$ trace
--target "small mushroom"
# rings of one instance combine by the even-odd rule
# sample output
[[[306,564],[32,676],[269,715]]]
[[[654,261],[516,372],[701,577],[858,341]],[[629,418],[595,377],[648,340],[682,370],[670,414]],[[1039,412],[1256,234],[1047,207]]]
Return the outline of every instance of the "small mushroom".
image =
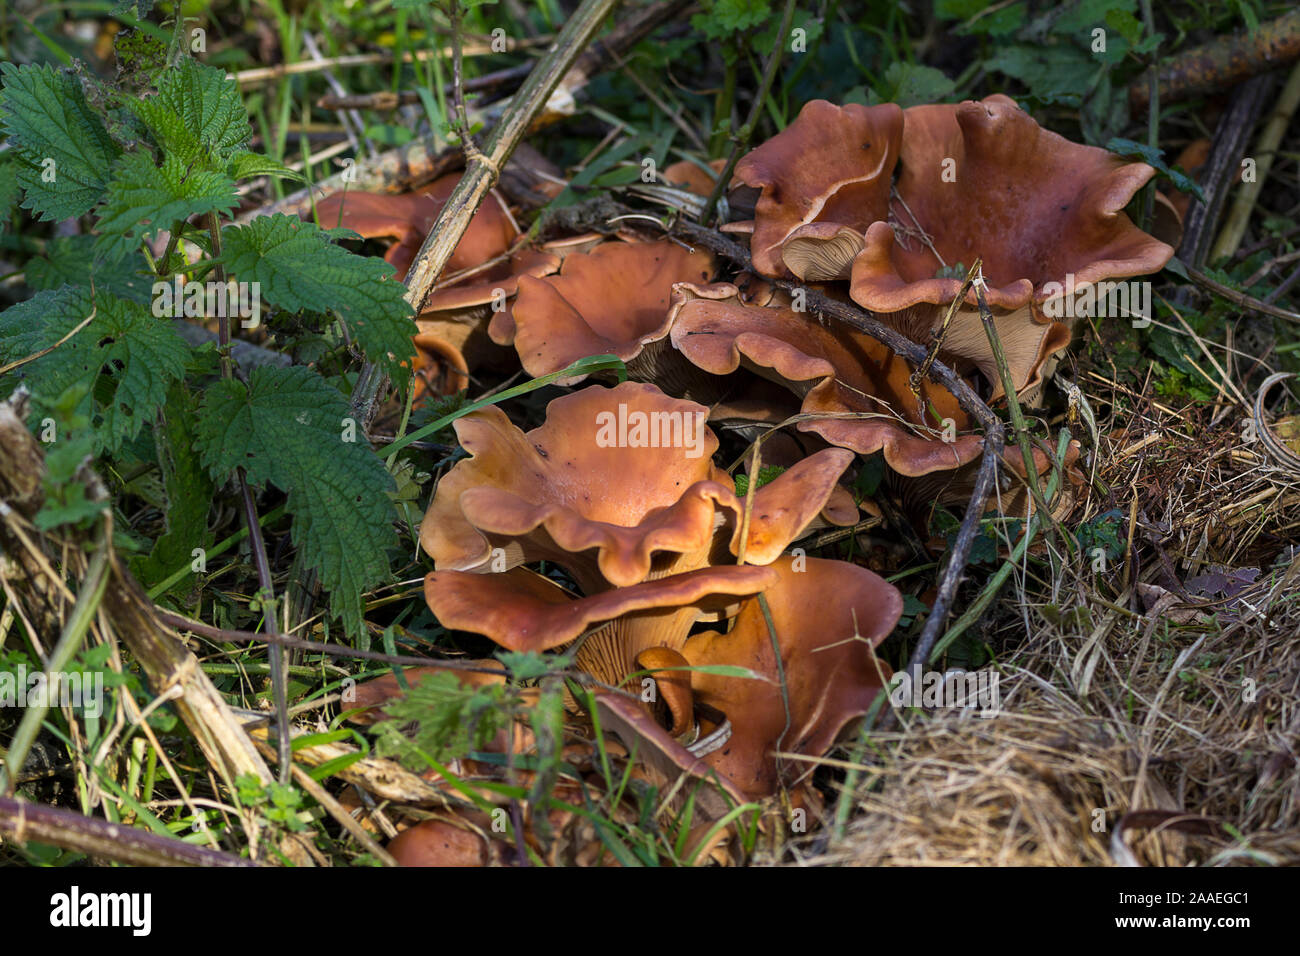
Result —
[[[486,867],[492,859],[490,841],[470,827],[468,823],[435,819],[421,822],[402,831],[391,841],[386,848],[401,867]]]
[[[673,186],[681,187],[696,195],[708,198],[714,188],[718,177],[726,167],[727,159],[716,159],[707,164],[712,173],[712,177],[694,162],[687,160],[675,162],[664,168],[660,176],[661,181]]]
[[[397,240],[383,257],[395,267],[398,281],[402,279],[460,178],[460,174],[450,174],[434,181],[416,192],[404,194],[381,194],[345,191],[325,197],[316,206],[318,218],[324,229],[342,225],[367,238],[391,238]],[[452,273],[472,268],[507,252],[518,233],[504,203],[492,192],[475,214],[447,264],[446,271]]]
[[[864,237],[860,232],[841,224],[825,222],[813,222],[795,229],[782,244],[781,252],[784,263],[793,274],[803,280],[812,282],[842,280],[850,277],[854,260],[863,249]]]

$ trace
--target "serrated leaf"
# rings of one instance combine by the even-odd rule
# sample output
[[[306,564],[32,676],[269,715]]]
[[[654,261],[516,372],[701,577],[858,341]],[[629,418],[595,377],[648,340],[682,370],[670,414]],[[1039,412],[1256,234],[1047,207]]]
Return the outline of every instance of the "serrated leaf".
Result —
[[[93,414],[98,445],[115,452],[124,442],[136,438],[144,422],[152,418],[163,401],[170,384],[183,378],[188,348],[166,320],[155,318],[145,306],[100,292],[92,299],[88,290],[66,286],[54,291],[42,292],[0,314],[0,362],[9,363],[55,344],[95,310],[91,322],[52,352],[22,367],[22,373],[38,400],[53,401],[71,385],[81,382],[94,383],[85,400]]]
[[[1126,158],[1141,160],[1156,169],[1158,175],[1169,180],[1174,187],[1183,192],[1189,193],[1204,202],[1205,198],[1202,187],[1186,173],[1177,166],[1171,167],[1164,161],[1162,149],[1124,138],[1114,137],[1107,142],[1106,149]]]
[[[399,385],[405,381],[410,369],[400,364],[414,357],[412,338],[416,333],[403,285],[391,279],[393,267],[376,258],[358,256],[332,243],[315,224],[280,214],[256,219],[246,225],[230,225],[223,230],[223,257],[227,271],[248,282],[259,282],[262,298],[287,311],[337,312],[369,359],[382,366]]]
[[[110,264],[95,255],[96,237],[91,235],[56,236],[47,243],[45,256],[27,261],[25,272],[27,283],[35,291],[53,290],[68,285],[96,289],[147,306],[151,304],[153,285],[156,279],[139,250],[133,250],[124,258]]]
[[[306,564],[316,569],[324,586],[330,591],[350,633],[357,635],[362,629],[361,592],[387,577],[389,567],[386,549],[396,546],[395,511],[389,496],[395,483],[377,456],[363,443],[344,441],[344,422],[352,414],[345,398],[316,372],[301,366],[285,368],[262,367],[251,370],[247,386],[235,380],[216,381],[205,393],[198,420],[196,445],[213,480],[224,481],[238,466],[246,469],[250,481],[271,483],[288,494],[287,509],[293,517],[292,539]]]
[[[1063,6],[1062,11],[1052,27],[1052,32],[1062,36],[1075,37],[1088,35],[1091,30],[1105,22],[1109,13],[1120,12],[1131,15],[1137,10],[1137,0],[1077,0],[1075,4]]]
[[[1104,68],[1088,54],[1070,44],[1009,44],[999,49],[997,53],[986,61],[986,70],[999,72],[1022,81],[1029,89],[1032,98],[1045,103],[1056,102],[1077,107],[1091,88],[1095,79]]]
[[[191,562],[193,548],[210,548],[213,539],[207,520],[213,494],[213,483],[194,446],[196,428],[197,400],[182,382],[175,382],[168,391],[163,411],[155,427],[155,436],[167,505],[164,515],[167,529],[157,540],[148,556],[133,562],[133,569],[145,586],[149,587]]]
[[[769,0],[710,0],[704,4],[704,12],[692,16],[691,27],[711,39],[719,39],[734,33],[751,30],[765,23],[771,16]]]
[[[7,231],[13,214],[13,210],[20,197],[21,192],[18,181],[16,164],[10,162],[0,163],[0,235]]]
[[[942,102],[951,96],[955,89],[955,83],[939,70],[927,66],[897,61],[887,68],[883,76],[883,82],[890,92],[888,100],[906,108],[916,105]]]
[[[258,176],[273,176],[305,182],[305,178],[299,173],[289,168],[274,158],[264,154],[245,150],[236,153],[232,156],[227,167],[227,173],[235,182]]]
[[[97,248],[112,262],[140,243],[142,239],[154,237],[160,230],[169,229],[175,221],[211,212],[228,213],[239,204],[234,181],[223,173],[189,164],[174,155],[167,155],[161,167],[155,166],[149,154],[142,151],[124,157],[117,165],[97,227],[101,234]]]
[[[156,95],[133,101],[132,108],[151,130],[165,152],[175,154],[187,162],[216,160],[215,168],[224,168],[226,161],[244,146],[251,137],[251,129],[236,81],[228,77],[223,70],[207,66],[187,58],[161,76]]]
[[[121,152],[88,102],[75,75],[46,65],[17,66],[2,62],[3,89],[0,93],[0,126],[16,148],[21,162],[17,177],[26,195],[24,206],[46,220],[58,221],[83,215],[97,203],[108,182],[111,168]]]

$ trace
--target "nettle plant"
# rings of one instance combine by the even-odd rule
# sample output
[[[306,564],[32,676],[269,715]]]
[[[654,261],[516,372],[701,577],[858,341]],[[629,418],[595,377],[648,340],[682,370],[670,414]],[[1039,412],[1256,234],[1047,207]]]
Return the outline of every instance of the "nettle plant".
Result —
[[[367,360],[403,387],[408,379],[415,325],[391,266],[334,244],[355,234],[280,214],[234,223],[241,182],[264,176],[297,178],[277,160],[250,149],[251,127],[235,81],[184,53],[178,34],[170,49],[134,35],[119,44],[119,77],[110,86],[79,68],[1,64],[0,121],[9,146],[0,169],[0,197],[10,210],[21,193],[21,207],[39,222],[79,221],[78,234],[50,239],[24,269],[33,296],[0,314],[0,399],[22,387],[31,393],[29,425],[47,449],[47,503],[38,518],[42,526],[89,524],[103,508],[76,478],[86,463],[160,510],[166,520],[155,541],[119,532],[117,545],[133,552],[132,567],[155,596],[201,573],[214,542],[208,521],[211,505],[232,492],[237,478],[283,491],[300,568],[315,570],[350,635],[362,631],[361,594],[390,574],[389,549],[397,546],[394,479],[367,442],[347,398],[356,365]],[[264,363],[237,365],[231,353],[232,335],[261,326]],[[193,346],[179,332],[186,320],[219,324],[218,340]]]

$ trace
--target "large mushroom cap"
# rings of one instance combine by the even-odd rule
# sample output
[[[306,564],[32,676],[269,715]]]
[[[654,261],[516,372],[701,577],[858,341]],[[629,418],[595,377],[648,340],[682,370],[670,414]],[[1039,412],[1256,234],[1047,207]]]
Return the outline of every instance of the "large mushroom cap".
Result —
[[[743,157],[736,167],[736,177],[747,185],[763,189],[756,208],[751,247],[754,269],[764,275],[785,277],[791,274],[782,257],[782,244],[800,227],[813,222],[834,223],[864,232],[869,224],[887,217],[891,178],[903,130],[903,112],[894,103],[870,107],[851,104],[841,108],[821,99],[808,102],[787,128]]]
[[[978,102],[913,107],[905,112],[896,201],[890,222],[875,222],[866,231],[864,248],[851,267],[851,298],[897,326],[900,315],[919,327],[902,329],[920,341],[939,320],[940,310],[960,293],[961,277],[936,275],[942,269],[970,265],[980,257],[988,295],[1017,391],[1037,385],[1043,362],[1070,342],[1069,323],[1051,321],[1042,306],[1068,288],[1080,288],[1104,280],[1158,272],[1172,255],[1174,249],[1137,228],[1122,210],[1155,172],[1149,165],[1125,161],[1104,150],[1073,143],[1041,127],[1009,98],[997,94]],[[973,289],[950,324],[944,350],[979,367],[999,395],[1002,389],[992,352],[976,310]]]
[[[610,584],[627,588],[651,575],[699,567],[708,561],[720,531],[729,527],[731,553],[737,553],[743,506],[729,477],[710,460],[718,441],[704,423],[704,406],[667,397],[653,386],[628,382],[612,388],[593,386],[551,401],[544,424],[525,435],[498,408],[483,409],[456,421],[457,436],[471,457],[455,465],[441,480],[421,527],[421,542],[439,570],[483,570],[499,547],[506,567],[545,558],[562,564],[591,593]],[[748,532],[747,557],[753,563],[768,563],[825,510],[852,455],[840,449],[826,449],[811,456],[755,492]]]
[[[713,258],[705,251],[692,251],[668,240],[646,243],[611,242],[600,245],[590,253],[566,256],[560,274],[537,279],[526,277],[519,279],[519,292],[511,310],[514,333],[513,342],[525,370],[534,377],[555,372],[586,356],[612,353],[627,361],[637,356],[647,344],[663,339],[668,333],[670,295],[677,282],[706,282],[713,271]],[[560,384],[573,384],[586,376],[574,376]]]
[[[1144,275],[1160,270],[1173,254],[1172,248],[1138,229],[1122,210],[1154,173],[1152,166],[1123,160],[1106,150],[1074,143],[1041,127],[1010,98],[997,94],[979,102],[912,107],[905,112],[898,183],[899,202],[893,213],[906,239],[882,224],[867,230],[866,247],[853,271],[852,297],[876,312],[895,312],[919,303],[948,304],[960,290],[961,278],[935,278],[937,269],[982,258],[990,306],[1015,310],[1033,302],[1040,305],[1053,294],[1047,283],[1064,282],[1070,273],[1079,287],[1103,279]]]
[[[710,460],[718,441],[704,423],[708,411],[701,405],[669,398],[652,386],[629,382],[608,389],[595,385],[556,399],[548,405],[546,422],[525,435],[497,408],[487,408],[458,419],[455,426],[460,442],[472,457],[455,465],[440,482],[421,529],[421,543],[440,569],[471,570],[487,563],[493,546],[511,547],[511,563],[575,555],[571,569],[593,583],[602,579],[618,585],[636,584],[649,573],[651,556],[656,550],[687,552],[706,547],[713,538],[715,501],[735,502],[728,478]],[[596,562],[576,554],[595,549]]]
[[[798,430],[819,433],[826,441],[866,455],[883,449],[886,462],[900,474],[915,475],[958,467],[979,455],[980,439],[973,435],[956,435],[956,441],[944,441],[943,420],[950,419],[957,430],[967,427],[968,421],[952,394],[926,381],[921,388],[929,420],[923,418],[908,385],[912,370],[901,357],[867,335],[838,326],[828,328],[788,308],[743,305],[734,286],[717,284],[707,287],[679,287],[671,341],[692,363],[716,375],[730,374],[743,366],[803,394],[802,413],[861,414],[864,418],[820,418],[799,423]]]

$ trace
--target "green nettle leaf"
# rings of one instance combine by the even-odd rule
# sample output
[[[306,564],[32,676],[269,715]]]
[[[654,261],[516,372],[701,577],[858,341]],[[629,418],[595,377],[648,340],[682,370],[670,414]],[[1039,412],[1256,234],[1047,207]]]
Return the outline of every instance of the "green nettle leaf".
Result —
[[[998,52],[986,61],[986,68],[991,72],[999,72],[1019,80],[1028,87],[1032,98],[1045,103],[1057,102],[1078,107],[1105,67],[1087,53],[1067,43],[1050,44],[1012,44],[999,48]]]
[[[0,236],[8,229],[14,208],[20,197],[21,192],[17,176],[17,167],[15,163],[9,162],[0,163]]]
[[[148,588],[192,561],[194,548],[209,548],[213,539],[207,520],[213,494],[213,483],[194,447],[196,429],[197,401],[183,382],[176,382],[169,388],[162,414],[155,425],[155,435],[167,504],[165,512],[166,531],[157,540],[148,556],[133,562],[133,570]]]
[[[35,291],[54,290],[66,285],[90,288],[149,306],[152,302],[152,287],[157,278],[150,270],[142,254],[137,248],[111,265],[95,254],[97,237],[89,235],[55,237],[48,242],[45,258],[32,258],[27,262],[25,272],[27,283]]]
[[[10,362],[54,345],[95,311],[89,324],[48,354],[23,367],[23,373],[37,399],[48,403],[78,382],[94,383],[86,400],[93,403],[97,439],[101,446],[113,452],[138,435],[143,424],[152,418],[164,400],[169,386],[183,377],[189,348],[166,320],[156,319],[146,307],[102,292],[92,299],[88,290],[66,286],[57,290],[42,292],[0,314],[0,361]]]
[[[251,139],[251,129],[236,81],[227,77],[223,70],[185,59],[174,68],[164,72],[159,80],[156,95],[133,101],[132,108],[154,134],[164,151],[178,156],[188,162],[202,161],[211,164],[215,159],[219,169]]]
[[[348,631],[356,636],[362,631],[361,592],[387,577],[389,566],[386,549],[397,546],[394,508],[389,495],[396,485],[378,457],[364,443],[348,440],[355,432],[348,403],[342,395],[315,371],[299,366],[284,368],[263,366],[251,370],[247,386],[235,380],[221,380],[206,389],[194,441],[214,481],[225,481],[237,466],[246,469],[250,482],[269,482],[288,494],[287,509],[293,517],[292,539],[304,562],[318,571],[322,584],[331,591]]]
[[[125,157],[119,162],[97,225],[101,235],[98,247],[112,261],[140,244],[141,239],[154,237],[160,230],[169,229],[175,221],[212,212],[228,214],[239,204],[234,181],[222,173],[202,168],[194,168],[174,155],[167,155],[161,167],[156,167],[148,152],[138,152]]]
[[[897,61],[888,67],[883,76],[883,80],[890,93],[888,100],[906,108],[917,105],[941,102],[952,96],[955,89],[955,83],[939,70],[927,66]]]
[[[733,33],[750,30],[762,24],[771,17],[770,3],[766,0],[710,0],[704,4],[704,11],[692,17],[691,24],[693,28],[702,32],[710,39],[718,39]]]
[[[21,163],[16,176],[26,195],[24,206],[42,219],[57,221],[86,214],[99,200],[109,180],[111,170],[120,152],[101,120],[85,99],[79,80],[72,74],[46,65],[16,66],[8,62],[0,64],[3,86],[0,96],[0,127],[18,152]]]
[[[358,256],[332,243],[315,224],[279,214],[256,219],[246,225],[231,225],[223,230],[223,257],[227,270],[243,281],[260,283],[260,295],[273,305],[289,311],[338,312],[352,336],[371,360],[381,365],[400,386],[405,382],[410,370],[401,364],[414,356],[413,336],[417,333],[402,284],[390,279],[394,268],[377,258]]]
[[[1163,150],[1125,138],[1115,137],[1108,141],[1105,148],[1110,151],[1129,159],[1138,159],[1155,168],[1160,176],[1167,179],[1179,190],[1190,194],[1204,202],[1205,197],[1201,186],[1187,174],[1177,166],[1170,167],[1163,159]]]
[[[303,176],[272,157],[252,151],[242,150],[232,156],[227,167],[227,173],[235,182],[258,176],[273,176],[306,182]]]

